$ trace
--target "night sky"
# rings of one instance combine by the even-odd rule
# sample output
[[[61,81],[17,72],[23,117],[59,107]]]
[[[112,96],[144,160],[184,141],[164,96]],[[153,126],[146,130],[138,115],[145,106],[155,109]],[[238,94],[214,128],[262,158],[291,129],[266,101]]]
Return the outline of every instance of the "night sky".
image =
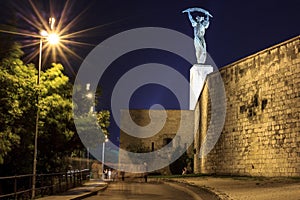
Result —
[[[95,46],[69,46],[83,59],[97,45],[106,39],[122,31],[140,27],[162,27],[172,29],[193,37],[193,30],[186,14],[180,12],[190,7],[200,7],[209,11],[213,16],[205,35],[208,52],[219,68],[259,51],[299,35],[300,31],[300,4],[298,0],[253,0],[249,1],[239,0],[143,0],[92,0],[88,1],[70,0],[66,23],[76,18],[78,14],[82,13],[68,32],[72,32],[94,27],[99,27],[81,34],[75,41],[85,42]],[[100,99],[98,109],[110,109],[110,97],[114,84],[127,71],[134,67],[145,63],[154,62],[165,64],[170,66],[177,70],[189,79],[190,64],[184,60],[168,53],[156,50],[142,50],[129,53],[117,59],[107,70],[99,83],[103,90],[103,95]],[[135,109],[148,108],[153,104],[162,104],[167,109],[178,109],[178,103],[171,91],[166,88],[156,85],[146,85],[137,90],[131,98],[130,107]],[[27,0],[0,0],[0,24],[15,24],[19,29],[29,29],[34,32],[39,32],[16,16],[20,13],[27,13],[30,19],[32,15],[30,5]],[[48,1],[42,0],[35,0],[34,3],[46,19],[49,17],[50,9],[50,3],[56,19],[60,19],[60,13],[65,4],[63,0]],[[71,57],[70,62],[74,71],[78,70],[82,61]],[[112,135],[118,135],[118,129],[112,124],[111,131]],[[188,87],[182,90],[188,95]],[[66,73],[74,77],[67,68]],[[25,53],[31,49],[24,49]]]

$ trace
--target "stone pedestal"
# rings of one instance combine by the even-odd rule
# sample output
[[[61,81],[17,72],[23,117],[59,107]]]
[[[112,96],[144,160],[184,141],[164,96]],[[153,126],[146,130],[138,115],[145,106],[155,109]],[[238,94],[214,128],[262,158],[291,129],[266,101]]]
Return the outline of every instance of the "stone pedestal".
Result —
[[[201,92],[207,75],[212,72],[213,72],[213,67],[210,65],[194,64],[192,68],[190,70],[190,93],[189,108],[190,110],[194,110]]]

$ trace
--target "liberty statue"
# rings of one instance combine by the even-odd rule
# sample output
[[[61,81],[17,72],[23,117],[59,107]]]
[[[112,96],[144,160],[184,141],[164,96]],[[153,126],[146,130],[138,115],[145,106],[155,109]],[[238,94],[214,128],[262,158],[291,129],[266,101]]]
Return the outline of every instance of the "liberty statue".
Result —
[[[201,8],[190,8],[183,11],[181,12],[186,13],[188,13],[188,16],[193,28],[194,28],[194,42],[196,53],[197,63],[200,64],[204,64],[206,60],[207,55],[205,39],[204,40],[205,31],[209,26],[209,17],[212,17],[212,15],[207,11]],[[205,14],[205,17],[201,17],[197,16],[195,21],[191,13],[192,12],[193,12],[196,11],[201,12]]]

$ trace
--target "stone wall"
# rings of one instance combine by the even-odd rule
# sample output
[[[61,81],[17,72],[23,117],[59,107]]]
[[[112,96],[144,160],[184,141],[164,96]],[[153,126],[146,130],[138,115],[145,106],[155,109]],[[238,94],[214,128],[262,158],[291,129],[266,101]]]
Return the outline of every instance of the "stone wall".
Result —
[[[300,44],[300,36],[252,55],[220,69],[220,73],[224,83],[226,95],[226,115],[225,124],[220,137],[217,143],[211,152],[206,156],[199,159],[199,150],[203,141],[206,136],[211,114],[216,114],[211,112],[211,108],[210,93],[214,93],[214,88],[209,87],[209,82],[214,82],[215,73],[208,76],[195,110],[195,120],[198,130],[195,134],[195,157],[194,168],[196,173],[241,175],[260,176],[300,176],[300,73],[300,56],[299,52]]]
[[[144,152],[159,151],[163,147],[172,142],[173,145],[169,149],[170,156],[178,147],[185,151],[187,148],[189,154],[192,155],[193,148],[193,144],[189,146],[182,141],[186,140],[189,136],[191,141],[193,141],[194,127],[194,112],[189,110],[125,110],[121,110],[121,116],[120,148],[129,151],[136,153],[142,153],[140,151]],[[154,125],[156,127],[162,121],[163,126],[157,130],[150,132],[142,128],[150,124]],[[160,171],[163,174],[170,174],[168,166]],[[131,120],[140,127],[135,127],[129,124]],[[173,140],[176,134],[183,135],[184,137],[179,137]],[[145,137],[145,134],[148,134],[151,133],[151,136]],[[120,162],[127,159],[119,158]],[[125,113],[130,112],[130,117]],[[135,131],[135,135],[131,134]],[[132,128],[135,130],[130,130]],[[166,156],[165,154],[161,156]]]

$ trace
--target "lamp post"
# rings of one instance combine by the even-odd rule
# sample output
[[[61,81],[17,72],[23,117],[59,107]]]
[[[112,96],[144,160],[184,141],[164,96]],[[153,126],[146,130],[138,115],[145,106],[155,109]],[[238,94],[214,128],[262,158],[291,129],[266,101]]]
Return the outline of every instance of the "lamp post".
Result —
[[[108,142],[108,138],[106,134],[105,137],[105,138],[102,144],[102,180],[104,180],[104,164],[105,148],[105,143]],[[87,83],[86,86],[86,93],[87,91],[86,97],[89,99],[93,99],[94,96],[93,95],[90,91],[89,93],[90,87],[90,83]],[[95,110],[95,107],[94,102],[93,104],[90,108],[90,109],[89,113],[93,114]]]
[[[105,177],[104,176],[104,163],[105,149],[105,143],[109,141],[108,140],[107,135],[105,135],[105,139],[103,143],[102,156],[102,179],[103,181]]]
[[[54,32],[48,33],[47,31],[43,30],[41,31],[40,32],[39,52],[39,59],[37,83],[38,87],[40,84],[40,78],[42,63],[42,58],[43,40],[46,39],[49,43],[51,45],[55,45],[59,43],[59,39],[60,39],[58,34]],[[35,129],[34,144],[34,149],[33,168],[32,187],[32,199],[36,198],[35,197],[36,176],[37,156],[37,152],[39,125],[38,126],[39,120],[39,116],[40,110],[38,105],[39,103],[39,93],[37,93],[37,104],[36,123]]]

